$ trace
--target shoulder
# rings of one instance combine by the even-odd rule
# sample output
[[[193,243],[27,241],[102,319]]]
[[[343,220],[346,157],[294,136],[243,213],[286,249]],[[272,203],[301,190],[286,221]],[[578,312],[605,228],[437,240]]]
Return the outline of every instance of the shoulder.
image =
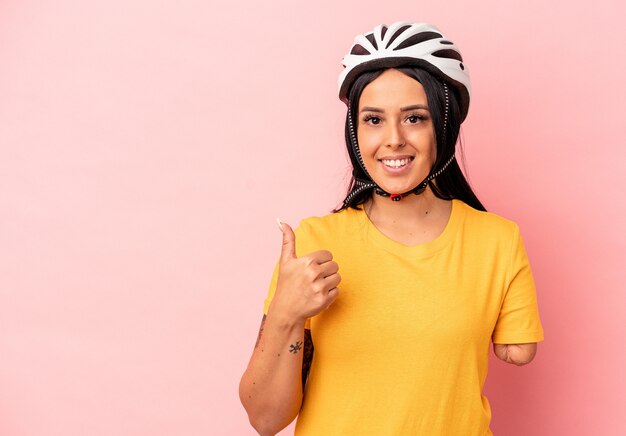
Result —
[[[473,208],[460,200],[455,200],[459,206],[463,210],[464,218],[464,224],[471,230],[485,231],[489,233],[498,233],[511,234],[519,231],[519,227],[516,222],[492,212],[478,210]]]
[[[332,234],[352,228],[354,224],[359,218],[359,216],[362,212],[361,210],[345,209],[335,213],[331,213],[321,216],[314,216],[303,219],[296,230],[304,235],[315,236],[321,236],[327,234]]]
[[[495,243],[503,247],[510,247],[517,244],[520,238],[520,230],[518,224],[512,220],[491,212],[477,210],[468,205],[460,200],[456,200],[463,216],[463,236],[475,238],[483,243]]]
[[[527,262],[526,253],[518,224],[512,220],[501,216],[495,213],[476,210],[461,202],[465,214],[461,233],[462,244],[474,254],[478,254],[492,265],[502,265],[501,271],[510,271],[518,264],[523,264]]]
[[[321,216],[314,216],[303,219],[295,230],[296,236],[296,240],[300,249],[306,251],[310,251],[322,248],[334,247],[348,242],[357,237],[357,233],[363,224],[362,217],[363,210],[345,209],[341,211]]]

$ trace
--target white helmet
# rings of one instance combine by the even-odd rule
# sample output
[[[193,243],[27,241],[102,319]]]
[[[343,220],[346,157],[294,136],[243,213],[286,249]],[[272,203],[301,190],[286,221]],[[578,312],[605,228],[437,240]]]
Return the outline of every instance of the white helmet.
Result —
[[[415,66],[425,70],[454,87],[457,92],[461,115],[461,122],[466,118],[469,106],[471,89],[469,77],[466,67],[463,63],[460,52],[453,42],[449,41],[435,26],[425,23],[396,22],[388,26],[379,24],[372,32],[356,36],[350,51],[343,59],[344,69],[338,79],[339,93],[339,98],[347,104],[350,88],[359,75],[367,71],[404,66]]]

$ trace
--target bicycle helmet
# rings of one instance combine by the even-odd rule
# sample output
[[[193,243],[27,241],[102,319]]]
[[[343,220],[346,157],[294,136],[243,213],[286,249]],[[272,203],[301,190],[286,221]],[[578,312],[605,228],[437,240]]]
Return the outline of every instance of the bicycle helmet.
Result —
[[[425,23],[396,22],[388,26],[379,24],[372,32],[356,36],[350,51],[343,59],[344,70],[340,74],[338,82],[339,88],[339,98],[348,105],[348,96],[350,88],[358,76],[363,72],[385,68],[392,68],[402,66],[415,66],[423,69],[454,87],[458,94],[461,114],[461,123],[466,118],[469,106],[471,89],[467,69],[463,62],[461,54],[455,44],[448,39],[433,25]]]

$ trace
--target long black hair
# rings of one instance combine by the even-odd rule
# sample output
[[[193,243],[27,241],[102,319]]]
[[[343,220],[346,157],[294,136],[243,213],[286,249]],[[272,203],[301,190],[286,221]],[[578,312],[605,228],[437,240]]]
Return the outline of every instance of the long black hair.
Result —
[[[421,83],[426,94],[429,108],[435,131],[436,143],[436,158],[431,172],[438,171],[455,153],[455,149],[460,130],[460,112],[457,95],[453,86],[448,86],[449,105],[448,122],[444,130],[445,91],[443,83],[425,70],[414,67],[396,67],[397,70]],[[374,192],[372,188],[353,196],[348,202],[349,195],[356,187],[356,180],[371,180],[360,165],[351,143],[350,121],[350,114],[358,114],[359,99],[365,87],[380,75],[386,69],[381,69],[363,73],[357,78],[352,86],[348,95],[349,103],[345,126],[345,139],[348,153],[352,167],[352,176],[343,205],[333,211],[338,212],[349,207],[355,209],[368,200]],[[475,209],[485,211],[485,208],[474,193],[464,176],[455,157],[444,171],[428,183],[435,196],[444,200],[459,199]],[[355,134],[358,128],[358,123],[353,119],[353,126]]]

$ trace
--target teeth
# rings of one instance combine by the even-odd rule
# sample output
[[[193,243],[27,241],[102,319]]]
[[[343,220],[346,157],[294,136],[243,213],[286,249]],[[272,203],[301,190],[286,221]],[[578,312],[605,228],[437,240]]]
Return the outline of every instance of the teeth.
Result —
[[[404,166],[409,163],[410,159],[406,158],[404,159],[386,160],[382,160],[383,164],[390,167],[397,168]]]

